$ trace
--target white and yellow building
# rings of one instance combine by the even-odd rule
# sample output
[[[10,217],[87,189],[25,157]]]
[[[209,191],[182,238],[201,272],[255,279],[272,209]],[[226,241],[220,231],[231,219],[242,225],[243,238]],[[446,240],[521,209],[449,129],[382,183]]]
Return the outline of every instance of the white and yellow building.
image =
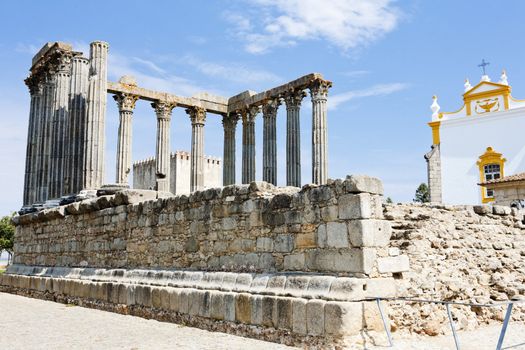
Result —
[[[428,182],[432,202],[441,202],[447,204],[471,204],[490,203],[494,201],[494,190],[477,184],[501,178],[507,175],[525,172],[525,139],[523,135],[525,130],[525,100],[514,99],[511,95],[511,89],[504,70],[498,83],[491,82],[488,76],[484,75],[479,83],[473,87],[467,79],[463,96],[463,106],[455,112],[441,112],[436,96],[433,97],[432,110],[432,121],[428,123],[432,130],[432,150],[425,155],[428,168]]]

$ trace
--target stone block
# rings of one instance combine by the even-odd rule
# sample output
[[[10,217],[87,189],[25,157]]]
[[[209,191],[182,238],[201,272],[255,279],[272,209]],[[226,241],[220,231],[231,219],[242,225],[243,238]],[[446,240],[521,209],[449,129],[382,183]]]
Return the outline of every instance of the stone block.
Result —
[[[254,292],[261,292],[265,290],[267,286],[269,280],[269,276],[267,275],[255,275],[250,286],[250,290]]]
[[[325,248],[327,245],[327,229],[326,224],[322,224],[318,226],[317,233],[317,244],[319,248]]]
[[[134,285],[127,285],[126,288],[126,305],[133,305],[137,304],[136,301],[136,286]]]
[[[158,309],[162,308],[161,307],[161,289],[158,287],[152,287],[151,290],[151,299],[152,307]]]
[[[188,314],[191,316],[198,316],[202,308],[203,301],[204,295],[204,291],[194,289],[193,288],[189,294],[188,301]]]
[[[294,244],[294,240],[292,235],[290,234],[280,234],[276,236],[274,244],[274,248],[276,252],[290,252],[293,250]]]
[[[234,322],[236,319],[236,293],[224,293],[223,299],[224,313],[224,320]]]
[[[311,270],[316,271],[347,272],[370,274],[374,265],[376,258],[376,251],[372,248],[352,248],[348,249],[341,249],[336,251],[320,250],[313,250],[306,253],[306,266]]]
[[[409,259],[407,255],[401,255],[393,257],[387,257],[377,258],[378,273],[391,273],[404,272],[409,271],[410,267],[409,263]]]
[[[486,215],[491,213],[492,212],[492,208],[490,206],[486,205],[475,205],[474,207],[473,205],[473,210],[476,214],[481,215]]]
[[[286,276],[280,275],[272,275],[274,276],[270,276],[266,287],[265,292],[276,295],[283,294],[285,285],[286,283]]]
[[[122,305],[126,305],[127,303],[127,289],[128,285],[124,284],[118,284],[118,304]]]
[[[311,277],[309,276],[302,276],[288,276],[286,282],[284,289],[284,294],[292,296],[302,296],[307,290],[309,282]]]
[[[244,273],[239,273],[241,274],[237,274],[235,285],[233,289],[234,291],[243,292],[248,291],[250,290],[250,286],[253,279],[253,275],[252,274]]]
[[[210,294],[210,317],[217,320],[223,320],[224,318],[223,293],[219,292],[211,291]]]
[[[183,314],[187,314],[189,313],[190,303],[190,297],[193,290],[194,289],[188,289],[184,288],[180,290],[179,297],[179,312]]]
[[[251,324],[254,325],[262,325],[263,317],[263,311],[262,306],[263,296],[259,295],[251,295]]]
[[[326,243],[327,247],[336,248],[345,248],[349,246],[348,241],[348,232],[346,223],[333,222],[329,222],[326,226],[326,238],[327,236]]]
[[[115,195],[114,201],[116,205],[122,205],[133,204],[142,202],[157,199],[157,191],[148,190],[128,189],[129,190],[124,190],[116,192]]]
[[[119,304],[119,284],[117,283],[108,283],[108,302],[115,304]],[[81,281],[75,281],[75,285],[79,283]]]
[[[150,286],[142,285],[137,285],[135,288],[135,300],[136,304],[147,307],[151,307],[152,305],[152,297],[151,288]]]
[[[358,219],[378,218],[382,218],[382,209],[381,196],[376,195],[372,195],[368,193],[360,193],[358,194],[348,194],[340,196],[338,201],[339,215],[339,219],[347,220]]]
[[[199,316],[203,317],[208,318],[210,317],[211,309],[211,292],[209,291],[205,291],[201,293],[202,297],[200,299],[201,302],[199,312]]]
[[[511,214],[511,208],[507,206],[495,205],[494,206],[493,204],[492,209],[493,214],[498,215],[506,216]]]
[[[274,313],[275,297],[269,296],[263,296],[262,305],[262,325],[268,327],[275,327],[274,320],[274,316],[273,318]]]
[[[235,318],[238,322],[246,324],[251,324],[251,305],[250,294],[246,293],[240,293],[236,295],[235,302]]]
[[[329,293],[324,297],[332,300],[343,300],[348,301],[355,300],[359,300],[363,299],[365,295],[364,290],[365,283],[366,279],[356,278],[342,277],[338,277],[333,280],[331,284]]]
[[[397,293],[396,288],[396,284],[394,279],[390,277],[386,278],[377,278],[367,279],[366,283],[365,298],[383,297],[381,298],[395,297]]]
[[[275,309],[273,315],[274,318],[273,323],[276,328],[280,329],[291,330],[292,328],[292,298],[277,297],[274,306]]]
[[[355,247],[383,247],[388,245],[392,234],[391,225],[387,220],[381,220],[366,219],[364,220],[352,220],[348,222],[348,229],[351,245]]]
[[[315,232],[310,232],[306,233],[301,233],[296,235],[295,238],[295,246],[297,249],[301,249],[314,248],[317,246],[316,243],[316,237]]]
[[[307,335],[307,319],[306,310],[307,300],[305,299],[294,298],[292,301],[292,331],[297,334],[303,335]]]
[[[330,290],[330,286],[335,279],[335,277],[331,276],[312,276],[309,281],[307,291],[302,294],[315,299],[323,298],[327,296]]]
[[[260,270],[267,271],[271,270],[275,268],[275,260],[272,254],[270,253],[261,253],[260,255],[259,253],[258,265],[257,265]]]
[[[256,247],[257,251],[268,252],[269,252],[273,251],[274,247],[274,243],[272,238],[266,237],[258,237],[257,240]]]
[[[286,255],[284,258],[284,262],[283,264],[284,270],[293,271],[300,271],[304,270],[305,266],[305,257],[304,253],[300,253],[298,254],[294,254]]]
[[[384,191],[382,181],[377,178],[367,176],[363,175],[351,175],[347,176],[343,184],[345,191],[349,193],[360,193],[365,192],[373,194],[382,195]]]
[[[327,301],[321,300],[309,300],[306,305],[307,335],[320,336],[324,335],[325,331],[325,324],[324,315],[325,317],[324,307]]]
[[[363,329],[363,308],[361,302],[327,302],[324,309],[325,333],[336,336],[357,335]]]
[[[169,300],[169,310],[176,312],[180,312],[180,302],[181,298],[180,296],[182,289],[168,288]]]

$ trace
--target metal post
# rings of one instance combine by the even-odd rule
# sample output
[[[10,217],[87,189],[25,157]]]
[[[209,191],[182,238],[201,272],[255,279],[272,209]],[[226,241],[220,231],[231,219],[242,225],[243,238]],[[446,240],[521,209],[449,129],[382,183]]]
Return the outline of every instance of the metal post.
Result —
[[[383,325],[388,339],[389,345],[389,347],[393,347],[393,343],[391,335],[390,330],[387,325],[387,324],[382,308],[381,303],[381,299],[377,297],[376,301],[379,309],[380,315],[382,319]]]
[[[448,303],[444,304],[446,305],[447,312],[450,324],[454,339],[456,347],[457,350],[460,350],[460,346],[458,337],[457,336],[455,328],[450,309],[450,304]]]
[[[507,308],[503,324],[500,334],[496,349],[497,350],[501,350],[502,348],[505,335],[510,318],[513,306],[513,303],[509,303],[508,307]]]

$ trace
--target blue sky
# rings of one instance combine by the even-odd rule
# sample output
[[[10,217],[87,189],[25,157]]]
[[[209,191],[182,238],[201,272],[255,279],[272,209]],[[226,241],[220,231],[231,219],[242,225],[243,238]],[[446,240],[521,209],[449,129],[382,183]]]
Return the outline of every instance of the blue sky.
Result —
[[[78,2],[77,7],[70,1],[3,1],[0,16],[0,167],[0,215],[21,207],[29,99],[29,93],[23,82],[28,73],[32,56],[47,41],[66,41],[87,54],[89,42],[101,39],[110,43],[109,79],[115,82],[122,74],[133,74],[143,87],[189,96],[200,91],[207,91],[227,97],[249,89],[259,92],[311,72],[319,72],[334,83],[329,96],[329,176],[334,179],[349,174],[368,174],[384,180],[386,195],[397,201],[410,201],[418,184],[426,180],[426,167],[423,157],[431,142],[429,105],[433,94],[437,94],[443,111],[456,110],[460,105],[464,79],[468,76],[473,84],[478,82],[482,72],[476,65],[484,58],[491,62],[487,72],[495,81],[505,67],[516,98],[525,98],[525,48],[519,43],[524,32],[525,1],[429,1],[287,0],[100,1]],[[133,161],[155,155],[155,115],[148,103],[140,102],[135,111],[134,120]],[[116,104],[108,96],[106,168],[107,183],[113,182],[118,118]],[[172,150],[188,150],[190,146],[190,121],[181,108],[175,109],[172,121]],[[304,184],[311,180],[310,167],[310,100],[305,98],[301,116]],[[222,127],[218,116],[209,114],[206,127],[205,154],[222,157]],[[281,108],[278,115],[279,184],[285,183],[285,110]],[[262,117],[257,122],[257,178],[261,179],[262,149]],[[240,151],[240,125],[238,131],[238,155]]]

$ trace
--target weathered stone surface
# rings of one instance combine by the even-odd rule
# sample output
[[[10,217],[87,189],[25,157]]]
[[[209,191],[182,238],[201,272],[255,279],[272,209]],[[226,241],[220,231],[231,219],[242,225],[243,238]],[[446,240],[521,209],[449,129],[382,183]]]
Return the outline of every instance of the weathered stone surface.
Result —
[[[325,316],[324,307],[327,301],[317,300],[309,300],[306,305],[307,331],[308,335],[316,335],[320,336],[325,334]]]
[[[145,201],[157,199],[157,195],[156,191],[146,190],[139,190],[135,189],[131,190],[126,190],[120,191],[115,194],[115,198],[114,200],[117,205],[133,204]]]
[[[348,222],[349,237],[351,245],[355,247],[382,247],[388,245],[392,232],[391,227],[389,222],[382,220],[352,220]]]
[[[398,255],[400,256],[391,257],[377,258],[378,268],[379,273],[389,273],[404,272],[409,271],[410,267],[409,263],[409,259],[407,255]]]
[[[350,193],[360,193],[364,192],[374,194],[383,195],[383,186],[382,181],[376,178],[363,175],[351,175],[347,176],[343,184],[346,191]]]
[[[344,335],[353,335],[357,334],[362,330],[363,322],[363,307],[361,302],[348,303],[340,302],[327,302],[324,308],[324,325],[326,334],[341,336]]]
[[[326,246],[332,248],[345,248],[349,246],[348,237],[348,232],[346,223],[333,222],[329,222],[326,226]]]
[[[307,299],[292,299],[292,331],[295,333],[305,335],[307,334],[307,316],[306,311]]]

